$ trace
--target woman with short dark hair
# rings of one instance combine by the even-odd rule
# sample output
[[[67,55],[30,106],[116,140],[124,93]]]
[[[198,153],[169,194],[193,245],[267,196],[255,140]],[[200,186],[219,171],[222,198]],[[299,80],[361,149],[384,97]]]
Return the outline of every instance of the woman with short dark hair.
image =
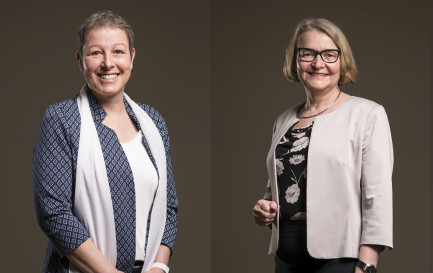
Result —
[[[49,106],[42,121],[33,156],[33,180],[35,207],[39,224],[49,239],[43,272],[134,272],[169,273],[168,260],[173,249],[177,232],[177,210],[178,204],[171,166],[168,133],[162,116],[152,107],[134,102],[124,91],[131,74],[135,53],[133,45],[134,35],[131,26],[120,16],[110,11],[99,11],[89,17],[80,28],[77,35],[79,45],[76,57],[86,82],[79,95],[74,98]]]

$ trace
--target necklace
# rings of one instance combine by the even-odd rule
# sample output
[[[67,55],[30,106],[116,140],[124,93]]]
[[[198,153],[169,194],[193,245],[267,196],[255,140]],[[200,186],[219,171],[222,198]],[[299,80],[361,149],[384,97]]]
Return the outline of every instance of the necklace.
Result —
[[[315,117],[322,114],[323,113],[329,109],[335,104],[339,97],[341,93],[341,90],[340,90],[338,95],[336,99],[328,106],[322,111],[316,114],[309,116],[301,116],[300,113],[301,109],[306,105],[304,103],[304,106],[299,108],[297,115],[298,118],[301,119],[305,119]]]

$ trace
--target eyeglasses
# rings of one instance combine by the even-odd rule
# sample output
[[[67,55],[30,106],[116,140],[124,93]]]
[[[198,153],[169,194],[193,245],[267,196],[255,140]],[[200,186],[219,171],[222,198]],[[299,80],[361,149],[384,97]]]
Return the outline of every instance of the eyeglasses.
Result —
[[[301,61],[306,62],[312,62],[316,59],[317,55],[320,55],[322,60],[326,63],[335,63],[338,59],[341,52],[340,50],[336,49],[327,49],[319,52],[315,50],[308,48],[297,48],[298,54],[299,57]]]

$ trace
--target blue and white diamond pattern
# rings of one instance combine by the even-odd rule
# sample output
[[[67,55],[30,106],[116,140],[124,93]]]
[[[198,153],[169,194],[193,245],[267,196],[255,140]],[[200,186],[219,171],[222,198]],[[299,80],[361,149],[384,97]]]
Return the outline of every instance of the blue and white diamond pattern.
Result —
[[[89,232],[73,213],[73,197],[80,129],[80,118],[76,99],[70,99],[48,107],[43,119],[35,146],[33,160],[33,179],[35,206],[39,224],[50,240],[47,247],[43,272],[68,272],[69,263],[64,255],[73,250],[89,238]],[[131,272],[135,256],[135,194],[132,173],[125,155],[114,131],[101,124],[106,114],[93,95],[88,93],[91,110],[100,140],[106,165],[112,198],[115,220],[117,251],[117,268],[125,272]],[[163,118],[155,109],[147,105],[139,104],[154,121],[163,139],[167,157],[167,218],[161,243],[173,249],[177,232],[177,212],[178,202],[173,177],[169,152],[169,137]],[[149,148],[147,141],[143,137],[143,142],[155,166],[155,162]],[[127,111],[137,123],[137,120],[129,105],[126,104]]]

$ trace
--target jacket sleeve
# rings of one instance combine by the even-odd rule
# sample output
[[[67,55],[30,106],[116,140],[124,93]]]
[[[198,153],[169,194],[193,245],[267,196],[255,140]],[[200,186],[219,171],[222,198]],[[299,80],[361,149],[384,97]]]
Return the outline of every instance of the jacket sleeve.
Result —
[[[163,118],[159,112],[155,109],[149,105],[139,104],[149,115],[154,121],[161,135],[164,145],[166,157],[167,177],[167,205],[166,220],[162,239],[161,244],[163,244],[170,248],[172,254],[173,251],[178,230],[177,221],[178,204],[178,200],[175,185],[172,168],[170,153],[169,149],[170,147],[170,141],[166,124]]]
[[[270,175],[272,175],[268,173],[268,178],[267,185],[263,199],[266,200],[271,201],[272,199],[272,192],[271,188]],[[272,144],[272,140],[275,138],[275,134],[277,127],[277,126],[281,126],[280,122],[280,115],[275,121],[273,126],[273,130],[271,142]]]
[[[169,247],[172,253],[174,247],[178,229],[177,224],[178,199],[177,197],[173,175],[171,163],[170,155],[167,151],[166,158],[167,156],[167,211],[166,215],[167,215],[164,231],[161,243]]]
[[[361,187],[362,209],[362,225],[361,244],[372,244],[393,247],[393,227],[392,194],[393,149],[390,129],[386,113],[382,106],[378,105],[370,111],[365,128],[363,140],[362,155]]]
[[[71,146],[66,137],[67,131],[65,125],[61,123],[60,117],[62,113],[57,106],[50,106],[46,111],[42,121],[34,149],[33,155],[32,174],[34,201],[38,223],[43,231],[48,237],[60,255],[63,256],[72,251],[91,236],[87,230],[73,213],[73,185],[74,169],[72,151]]]
[[[271,187],[270,186],[269,179],[268,182],[265,192],[263,199],[266,200],[271,201],[272,199]]]

